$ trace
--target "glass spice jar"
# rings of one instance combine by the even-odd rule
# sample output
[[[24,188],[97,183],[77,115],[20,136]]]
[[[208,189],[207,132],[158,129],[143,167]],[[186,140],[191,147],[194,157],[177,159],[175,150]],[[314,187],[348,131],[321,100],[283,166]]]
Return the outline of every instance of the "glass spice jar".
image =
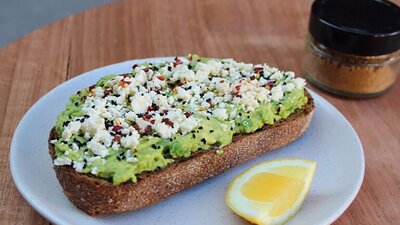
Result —
[[[393,85],[400,70],[400,8],[393,3],[383,0],[315,0],[312,6],[304,60],[302,68],[305,78],[318,87],[334,94],[355,97],[368,97],[382,94]]]

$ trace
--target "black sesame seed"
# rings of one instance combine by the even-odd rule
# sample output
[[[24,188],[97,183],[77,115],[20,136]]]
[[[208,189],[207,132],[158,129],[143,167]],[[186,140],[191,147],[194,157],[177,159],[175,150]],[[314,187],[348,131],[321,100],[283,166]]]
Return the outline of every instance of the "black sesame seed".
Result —
[[[80,121],[82,124],[84,122],[85,118],[81,118]]]
[[[85,117],[86,119],[91,117],[88,115],[84,115],[84,119]]]
[[[155,149],[158,147],[154,144],[152,144],[151,147]]]
[[[239,112],[239,116],[242,116],[242,113]]]
[[[204,128],[201,126],[197,129],[201,129],[200,130]]]
[[[249,114],[247,117],[248,118],[250,118]]]
[[[201,142],[203,142],[203,144],[206,144],[206,140],[207,139],[203,138],[202,137]]]
[[[195,133],[197,131],[193,130],[192,129],[191,133]]]
[[[211,133],[212,133],[215,131],[213,130],[208,131]]]
[[[77,102],[75,102],[74,105],[77,106],[80,104]]]
[[[230,130],[233,131],[233,127],[231,127]]]
[[[196,138],[196,136],[193,132],[192,134],[192,137],[195,138]]]

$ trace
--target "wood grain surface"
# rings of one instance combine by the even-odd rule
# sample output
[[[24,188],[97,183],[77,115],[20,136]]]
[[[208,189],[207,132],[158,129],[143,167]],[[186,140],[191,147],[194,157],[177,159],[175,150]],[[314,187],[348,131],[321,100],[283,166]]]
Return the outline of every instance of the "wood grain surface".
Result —
[[[125,0],[106,5],[71,16],[37,30],[22,38],[0,49],[0,180],[0,224],[50,224],[31,208],[18,192],[12,180],[9,167],[9,151],[12,135],[19,121],[32,104],[53,88],[65,81],[86,71],[110,64],[131,59],[151,57],[183,55],[194,53],[211,57],[227,57],[248,62],[259,63],[265,62],[286,70],[291,70],[299,74],[308,22],[311,0],[200,0],[150,0],[146,1],[134,0]],[[359,194],[344,214],[334,223],[335,225],[350,224],[359,225],[400,224],[400,83],[399,79],[386,95],[374,98],[360,100],[340,98],[315,90],[338,108],[353,125],[360,137],[363,144],[366,158],[366,167],[364,183]]]

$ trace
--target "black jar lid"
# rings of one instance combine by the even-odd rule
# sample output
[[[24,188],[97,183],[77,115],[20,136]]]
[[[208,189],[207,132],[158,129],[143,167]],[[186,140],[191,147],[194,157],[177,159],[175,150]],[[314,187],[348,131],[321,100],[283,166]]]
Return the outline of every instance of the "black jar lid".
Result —
[[[356,55],[369,56],[383,55],[395,52],[400,49],[400,7],[386,0],[315,0],[312,6],[309,24],[309,31],[314,39],[327,47],[337,51]]]

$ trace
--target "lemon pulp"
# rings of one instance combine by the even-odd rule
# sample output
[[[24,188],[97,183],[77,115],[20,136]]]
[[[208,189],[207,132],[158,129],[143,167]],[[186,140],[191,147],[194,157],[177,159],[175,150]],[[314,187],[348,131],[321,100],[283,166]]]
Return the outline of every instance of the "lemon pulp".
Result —
[[[243,173],[234,179],[228,189],[227,196],[227,204],[237,214],[254,223],[261,224],[283,224],[298,211],[309,189],[315,170],[316,164],[314,161],[298,159],[284,159],[282,160],[276,160],[260,164],[253,167]]]
[[[270,210],[270,216],[279,216],[293,205],[296,201],[298,196],[302,192],[304,186],[304,182],[300,180],[280,175],[269,173],[261,173],[253,176],[249,181],[245,183],[241,189],[243,195],[246,197],[255,201],[260,201],[266,203],[272,202],[272,207]]]

